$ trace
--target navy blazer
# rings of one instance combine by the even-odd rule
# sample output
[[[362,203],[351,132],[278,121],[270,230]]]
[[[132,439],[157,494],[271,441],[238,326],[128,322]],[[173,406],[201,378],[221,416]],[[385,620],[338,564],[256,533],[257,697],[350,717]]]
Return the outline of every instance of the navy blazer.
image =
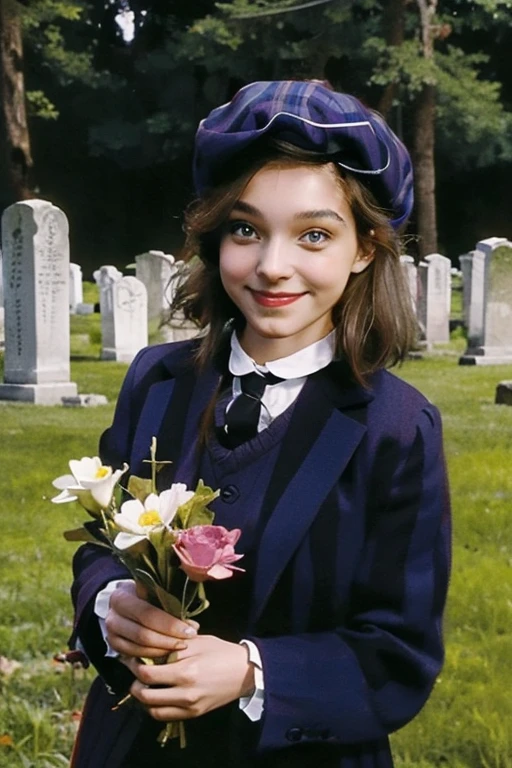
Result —
[[[368,389],[355,384],[342,364],[337,362],[309,378],[298,398],[264,502],[264,518],[246,636],[255,642],[261,654],[265,685],[264,715],[258,726],[258,756],[288,756],[268,765],[305,766],[318,762],[342,768],[387,768],[392,765],[387,735],[412,719],[426,702],[443,661],[442,616],[448,583],[450,554],[450,524],[448,491],[439,411],[411,386],[384,370],[372,375]],[[222,375],[215,365],[198,374],[190,363],[195,341],[149,347],[141,351],[130,367],[120,394],[113,423],[101,439],[102,460],[116,466],[127,460],[134,475],[144,473],[152,435],[158,436],[159,456],[172,459],[180,467],[192,466],[199,421]],[[104,658],[104,648],[92,608],[96,594],[107,582],[126,574],[105,550],[87,544],[78,551],[74,562],[75,580],[72,593],[76,609],[75,630],[104,681],[118,692],[128,683],[124,666]],[[96,682],[87,704],[73,765],[77,768],[116,768],[133,739],[140,716],[128,707],[111,713],[112,698],[103,683]],[[170,405],[179,392],[188,392],[188,405],[169,419]],[[322,761],[326,748],[332,762]],[[101,739],[95,727],[102,721]]]

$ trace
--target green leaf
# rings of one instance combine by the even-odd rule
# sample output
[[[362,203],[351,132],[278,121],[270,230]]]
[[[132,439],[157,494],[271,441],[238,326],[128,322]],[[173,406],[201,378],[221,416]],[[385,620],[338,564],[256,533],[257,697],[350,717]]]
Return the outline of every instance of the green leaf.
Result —
[[[183,610],[183,618],[191,618],[201,613],[208,608],[210,604],[207,599],[203,582],[187,582],[193,584],[194,588],[194,592],[191,598],[187,600]],[[190,607],[195,604],[195,609]]]
[[[157,559],[156,569],[160,576],[160,582],[165,589],[169,591],[171,587],[174,573],[176,569],[172,564],[174,552],[172,547],[176,540],[176,535],[164,526],[153,531],[149,535],[149,539]]]
[[[152,491],[152,483],[150,479],[145,479],[132,475],[129,479],[127,487],[128,492],[132,495],[132,497],[139,500],[143,503],[147,497]]]
[[[207,508],[207,504],[217,498],[220,492],[219,490],[214,491],[213,489],[205,485],[200,478],[197,485],[194,496],[184,504],[179,507],[173,523],[180,529],[185,529],[197,525],[208,525],[212,524],[215,516],[213,512]]]
[[[26,97],[30,112],[34,116],[49,120],[56,120],[59,116],[59,112],[53,103],[41,90],[26,91]]]
[[[186,611],[185,618],[192,618],[198,615],[206,610],[210,604],[206,598],[202,601],[201,601],[199,606],[195,609]]]
[[[137,573],[142,564],[150,574],[152,579],[156,580],[159,579],[159,573],[152,557],[152,550],[147,539],[139,542],[133,546],[123,550],[114,549],[118,557],[133,575]]]
[[[168,592],[158,585],[155,585],[156,594],[163,609],[168,613],[176,617],[181,618],[182,608],[180,600],[170,593]]]
[[[101,545],[102,546],[107,546],[99,541],[92,533],[85,528],[81,527],[63,532],[64,537],[67,541],[74,542],[89,542]]]
[[[156,597],[163,610],[176,617],[181,617],[181,601],[177,598],[162,588],[151,574],[143,569],[136,567],[131,571],[132,575],[142,583],[148,590],[151,596]]]

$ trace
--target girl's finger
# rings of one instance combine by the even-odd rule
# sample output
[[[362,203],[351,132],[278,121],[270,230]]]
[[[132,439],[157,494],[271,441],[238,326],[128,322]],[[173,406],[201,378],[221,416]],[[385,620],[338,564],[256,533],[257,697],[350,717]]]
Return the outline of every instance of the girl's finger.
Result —
[[[196,622],[190,623],[182,621],[151,605],[146,601],[139,598],[127,591],[118,589],[110,597],[110,608],[117,616],[126,619],[160,634],[185,639],[197,634]]]

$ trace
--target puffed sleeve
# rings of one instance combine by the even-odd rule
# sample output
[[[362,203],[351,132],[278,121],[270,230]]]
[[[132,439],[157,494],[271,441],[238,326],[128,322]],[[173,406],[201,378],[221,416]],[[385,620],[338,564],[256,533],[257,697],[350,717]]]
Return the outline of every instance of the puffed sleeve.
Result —
[[[450,561],[450,518],[448,489],[439,413],[434,406],[426,405],[419,412],[413,435],[395,468],[386,499],[382,499],[368,524],[364,547],[355,572],[348,614],[333,631],[264,638],[249,637],[257,646],[261,655],[265,685],[264,711],[259,748],[264,750],[281,748],[303,739],[348,745],[380,740],[412,719],[426,702],[443,662],[442,617],[448,584]]]

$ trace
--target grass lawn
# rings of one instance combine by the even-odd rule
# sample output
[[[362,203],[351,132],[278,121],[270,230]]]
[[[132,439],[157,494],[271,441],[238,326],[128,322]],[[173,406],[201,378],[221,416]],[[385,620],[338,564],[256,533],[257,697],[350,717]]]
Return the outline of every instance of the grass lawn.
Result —
[[[512,764],[512,548],[512,408],[493,405],[495,388],[499,381],[512,378],[512,367],[458,367],[455,343],[420,360],[407,362],[397,373],[421,389],[442,411],[453,502],[454,528],[454,571],[446,625],[447,661],[428,705],[417,719],[392,738],[398,768],[510,768]],[[99,434],[110,423],[115,399],[127,366],[98,360],[99,332],[97,317],[72,319],[72,377],[81,392],[107,394],[108,406],[80,409],[0,403],[1,496],[3,500],[3,532],[0,555],[0,768],[44,768],[67,765],[78,714],[92,674],[73,670],[53,661],[53,654],[65,648],[70,629],[70,562],[75,547],[62,539],[62,531],[80,523],[84,515],[72,506],[57,507],[48,502],[53,492],[50,480],[66,471],[68,459],[95,454]]]

